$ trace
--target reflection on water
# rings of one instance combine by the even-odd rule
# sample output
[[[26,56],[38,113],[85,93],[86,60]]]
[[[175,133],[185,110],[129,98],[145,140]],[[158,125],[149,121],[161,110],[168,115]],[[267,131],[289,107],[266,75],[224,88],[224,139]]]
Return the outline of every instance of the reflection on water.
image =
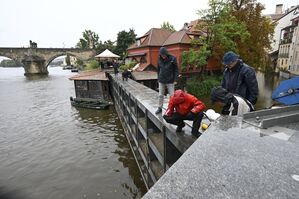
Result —
[[[261,72],[257,73],[257,77],[259,88],[259,95],[257,103],[255,106],[257,110],[258,110],[270,107],[275,103],[271,98],[272,93],[276,88],[281,80],[283,80],[283,78],[279,77],[278,75],[259,73]]]
[[[31,199],[40,198],[140,198],[146,191],[133,156],[127,143],[120,123],[113,107],[108,110],[101,111],[76,108],[70,105],[69,97],[74,95],[74,89],[73,82],[67,79],[74,74],[69,71],[64,71],[60,68],[49,68],[49,76],[24,76],[23,68],[13,69],[0,68],[0,108],[1,112],[0,117],[0,198],[27,198]]]

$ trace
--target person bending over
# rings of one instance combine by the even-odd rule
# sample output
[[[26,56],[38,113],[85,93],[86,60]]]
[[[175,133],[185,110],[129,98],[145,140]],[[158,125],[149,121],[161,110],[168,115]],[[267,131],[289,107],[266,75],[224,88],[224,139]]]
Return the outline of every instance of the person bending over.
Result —
[[[172,96],[171,97],[169,102],[168,107],[163,117],[166,121],[167,122],[172,124],[177,125],[176,132],[181,132],[183,128],[185,125],[184,120],[189,120],[193,121],[192,131],[190,132],[196,137],[198,137],[202,134],[198,131],[200,126],[203,115],[203,111],[206,107],[205,104],[192,95],[185,92],[181,90],[176,90]]]
[[[212,102],[217,102],[223,105],[222,114],[225,115],[242,115],[245,113],[249,112],[254,111],[254,107],[249,101],[242,97],[236,94],[233,94],[229,92],[225,89],[221,87],[215,87],[217,88],[213,88],[211,94],[211,98]]]

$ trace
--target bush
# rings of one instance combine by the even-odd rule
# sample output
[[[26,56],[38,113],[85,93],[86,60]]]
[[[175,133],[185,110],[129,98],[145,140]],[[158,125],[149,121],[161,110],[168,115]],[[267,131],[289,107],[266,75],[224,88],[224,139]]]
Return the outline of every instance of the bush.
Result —
[[[77,59],[75,63],[76,66],[82,66],[83,65],[83,61],[79,59]]]
[[[126,64],[120,66],[120,70],[124,71],[126,68],[128,70],[133,68],[137,63],[136,61],[131,61]]]
[[[86,69],[89,70],[95,69],[99,69],[100,66],[98,61],[97,60],[93,60],[87,64]]]
[[[221,83],[222,76],[210,76],[205,79],[206,80],[201,81],[201,82],[196,79],[193,78],[188,80],[186,86],[186,90],[193,95],[199,98],[203,96],[206,96],[210,94],[212,88],[220,85]]]

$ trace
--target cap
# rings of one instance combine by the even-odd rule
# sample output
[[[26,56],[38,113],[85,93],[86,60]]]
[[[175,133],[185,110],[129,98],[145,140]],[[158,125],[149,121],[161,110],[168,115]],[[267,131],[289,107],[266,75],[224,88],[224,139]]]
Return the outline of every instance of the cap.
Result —
[[[239,55],[238,55],[231,51],[229,51],[225,53],[223,57],[223,64],[226,65],[227,65],[235,61],[239,58]]]

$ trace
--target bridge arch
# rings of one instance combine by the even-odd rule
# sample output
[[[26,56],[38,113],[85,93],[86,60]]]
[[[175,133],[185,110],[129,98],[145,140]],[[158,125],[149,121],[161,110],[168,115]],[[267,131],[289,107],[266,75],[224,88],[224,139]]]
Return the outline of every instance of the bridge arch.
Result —
[[[12,48],[8,47],[6,48],[0,48],[0,55],[7,57],[11,59],[16,60],[24,64],[25,75],[40,74],[48,74],[47,67],[49,63],[59,56],[68,54],[77,58],[85,62],[93,58],[97,53],[92,49],[65,48]]]
[[[57,58],[63,56],[67,56],[68,55],[72,57],[74,57],[78,59],[79,59],[78,56],[74,55],[70,53],[61,53],[54,55],[54,56],[49,58],[45,64],[46,67],[48,67],[52,61],[53,61]]]
[[[24,67],[23,63],[19,60],[15,58],[12,56],[8,56],[0,54],[0,58],[1,57],[5,58],[3,60],[9,59],[19,64],[21,64],[17,66],[22,67]]]

